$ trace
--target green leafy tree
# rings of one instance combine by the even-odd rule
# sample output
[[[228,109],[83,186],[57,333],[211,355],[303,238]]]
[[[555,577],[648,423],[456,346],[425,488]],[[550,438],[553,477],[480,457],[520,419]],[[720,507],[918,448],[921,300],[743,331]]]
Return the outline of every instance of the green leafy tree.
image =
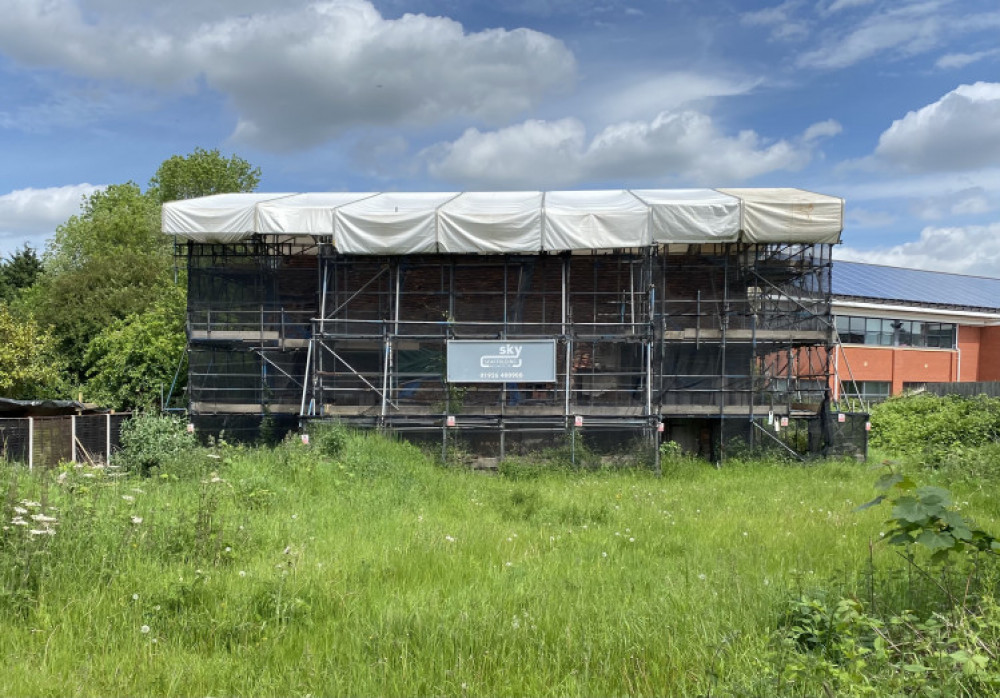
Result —
[[[208,150],[197,148],[188,156],[174,156],[163,162],[150,181],[149,193],[160,202],[164,202],[228,192],[250,192],[255,190],[259,183],[261,171],[245,160],[235,155],[225,158],[218,149]]]
[[[64,397],[67,389],[61,369],[61,364],[53,338],[32,319],[23,320],[14,316],[5,305],[0,304],[0,396],[18,399],[30,399]]]
[[[84,358],[88,369],[87,395],[89,400],[119,409],[149,407],[158,403],[161,389],[168,388],[184,355],[186,340],[184,331],[185,307],[184,295],[178,287],[164,289],[163,297],[147,310],[116,321],[95,337],[89,344]]]
[[[89,382],[99,395],[117,405],[133,405],[148,399],[150,385],[157,385],[168,372],[172,378],[176,365],[175,346],[183,346],[184,289],[176,285],[173,240],[161,232],[161,205],[163,201],[223,192],[248,191],[256,187],[261,172],[237,156],[224,157],[216,150],[197,149],[188,156],[174,156],[161,164],[145,193],[133,182],[113,185],[84,199],[80,212],[59,226],[43,257],[44,270],[36,284],[17,301],[19,310],[26,308],[48,323],[75,383]],[[120,361],[111,355],[121,350],[149,371],[151,384],[138,380],[136,369],[124,370]],[[154,342],[149,351],[140,357],[135,344],[141,340]],[[150,334],[153,328],[173,334],[162,343]],[[155,366],[154,356],[167,363]]]
[[[10,301],[17,297],[22,290],[32,286],[40,274],[43,268],[41,261],[33,249],[27,245],[14,253],[6,260],[0,263],[0,301]]]
[[[32,297],[37,315],[49,323],[71,370],[80,381],[85,373],[84,353],[89,342],[115,321],[145,311],[172,285],[172,261],[170,240],[159,232],[159,205],[132,183],[111,186],[85,199],[81,213],[59,226],[44,256],[45,270]]]

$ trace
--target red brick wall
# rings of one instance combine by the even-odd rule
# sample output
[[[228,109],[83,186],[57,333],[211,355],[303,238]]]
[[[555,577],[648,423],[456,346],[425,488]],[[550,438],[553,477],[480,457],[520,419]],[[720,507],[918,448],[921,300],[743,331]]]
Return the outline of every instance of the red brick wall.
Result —
[[[991,381],[1000,380],[1000,325],[990,327],[983,327],[981,331],[981,340],[978,365],[978,375],[976,379],[965,378],[965,354],[963,349],[963,379],[968,380]]]
[[[959,326],[958,331],[958,342],[960,353],[960,373],[956,380],[973,382],[983,380],[980,376],[981,368],[980,363],[982,355],[981,350],[981,343],[982,333],[985,328],[966,326]]]
[[[846,381],[852,378],[856,381],[889,381],[892,385],[891,391],[893,395],[901,393],[906,382],[946,382],[956,380],[958,360],[958,352],[951,350],[861,346],[857,345],[847,345],[842,348],[838,363],[840,381]],[[972,380],[967,373],[975,368],[966,366],[966,357],[963,351],[963,379]]]

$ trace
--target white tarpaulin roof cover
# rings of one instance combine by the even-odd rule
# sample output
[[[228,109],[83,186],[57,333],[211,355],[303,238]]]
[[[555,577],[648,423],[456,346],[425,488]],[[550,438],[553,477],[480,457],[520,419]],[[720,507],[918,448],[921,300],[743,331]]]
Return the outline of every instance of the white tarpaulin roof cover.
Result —
[[[198,242],[237,242],[255,235],[313,236],[333,242],[340,252],[356,254],[477,253],[532,253],[550,251],[627,248],[676,243],[750,242],[761,243],[838,243],[843,225],[843,199],[796,189],[775,189],[714,189],[526,192],[223,194],[167,203],[162,212],[162,232]]]

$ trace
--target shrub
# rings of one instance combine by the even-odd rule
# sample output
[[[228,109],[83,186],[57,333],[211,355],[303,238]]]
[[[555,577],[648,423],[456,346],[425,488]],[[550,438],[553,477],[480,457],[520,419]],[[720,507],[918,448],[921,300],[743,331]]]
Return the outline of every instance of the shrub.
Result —
[[[145,413],[134,417],[122,425],[121,440],[123,449],[119,461],[126,469],[148,475],[152,468],[161,468],[165,465],[191,456],[196,446],[194,435],[187,432],[183,421],[177,417]]]
[[[348,429],[340,422],[321,422],[313,425],[310,430],[312,442],[321,454],[329,458],[337,458],[343,453],[348,441]]]
[[[982,395],[971,398],[954,395],[942,397],[926,393],[896,397],[874,406],[871,413],[872,430],[871,445],[906,455],[921,455],[936,458],[956,447],[980,446],[996,441],[1000,435],[1000,398],[992,398]]]

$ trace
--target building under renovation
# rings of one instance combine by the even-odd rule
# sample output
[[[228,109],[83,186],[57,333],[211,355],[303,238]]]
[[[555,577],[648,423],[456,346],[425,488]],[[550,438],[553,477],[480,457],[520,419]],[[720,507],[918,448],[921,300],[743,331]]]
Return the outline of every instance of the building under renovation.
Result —
[[[383,428],[425,439],[455,439],[500,454],[536,447],[572,433],[594,443],[673,439],[688,450],[717,460],[737,444],[775,444],[799,453],[828,451],[836,440],[837,419],[828,414],[831,361],[831,250],[842,232],[843,200],[795,189],[700,189],[481,193],[380,193],[226,194],[170,203],[163,206],[163,233],[174,235],[187,266],[189,355],[188,403],[193,423],[203,431],[256,427],[263,418],[292,425],[315,418],[335,418],[358,426]]]

